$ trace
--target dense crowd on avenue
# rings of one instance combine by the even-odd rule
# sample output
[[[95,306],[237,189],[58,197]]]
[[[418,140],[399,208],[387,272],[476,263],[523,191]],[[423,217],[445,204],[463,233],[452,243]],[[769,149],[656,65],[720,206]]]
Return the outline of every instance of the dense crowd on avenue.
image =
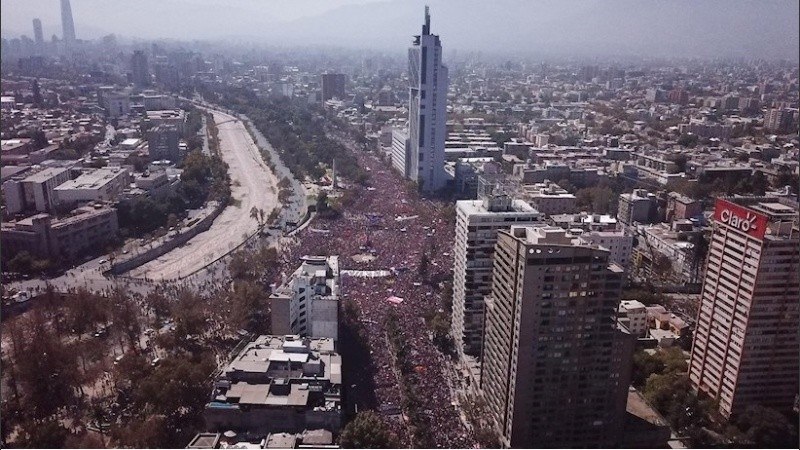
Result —
[[[409,193],[399,176],[372,155],[361,155],[359,163],[371,173],[367,186],[352,186],[347,193],[355,199],[340,217],[333,219],[315,219],[311,226],[296,235],[290,250],[283,259],[280,270],[287,276],[295,269],[302,255],[339,255],[341,270],[389,270],[390,277],[368,277],[342,276],[342,291],[345,301],[353,301],[358,309],[370,350],[376,404],[358,406],[377,409],[403,445],[408,444],[409,435],[406,422],[400,414],[402,401],[401,374],[387,336],[386,321],[392,311],[414,370],[407,375],[414,391],[417,410],[427,419],[434,445],[441,447],[471,447],[474,443],[454,407],[447,371],[450,366],[445,356],[434,345],[424,316],[443,309],[443,298],[437,281],[447,277],[452,264],[451,247],[455,227],[446,217],[446,209],[440,204],[419,198],[415,193]]]

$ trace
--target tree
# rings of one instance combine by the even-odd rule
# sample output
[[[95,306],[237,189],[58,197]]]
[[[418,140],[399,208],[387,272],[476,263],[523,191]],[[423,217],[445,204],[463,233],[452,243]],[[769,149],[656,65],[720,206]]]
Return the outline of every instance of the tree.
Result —
[[[263,228],[265,224],[265,212],[263,209],[253,206],[250,211],[250,217],[256,221],[259,228]]]
[[[175,430],[169,430],[165,416],[152,415],[143,420],[136,420],[125,423],[112,430],[112,436],[124,445],[133,448],[164,448],[177,447],[171,443],[170,435]]]
[[[344,448],[396,448],[398,445],[393,435],[375,412],[367,410],[361,412],[344,428],[340,437],[340,445]]]
[[[675,155],[669,159],[676,164],[677,168],[677,172],[685,172],[688,160],[688,157],[684,154],[679,154]]]
[[[31,136],[33,147],[38,150],[43,148],[49,145],[49,141],[48,141],[44,132],[39,129],[37,129],[31,132]]]
[[[24,394],[26,404],[31,405],[31,412],[34,418],[46,418],[63,406],[71,404],[75,401],[75,389],[79,387],[79,371],[74,352],[64,344],[60,338],[54,334],[40,311],[34,309],[23,325],[25,339],[20,344],[19,352],[14,360],[16,376]]]
[[[425,277],[427,277],[429,268],[429,260],[427,254],[428,253],[423,253],[421,257],[421,258],[418,271],[420,276],[424,278]]]
[[[782,414],[776,410],[758,405],[748,406],[741,414],[735,416],[732,421],[744,435],[746,445],[751,445],[757,448],[796,448],[798,443],[798,432],[796,427]]]
[[[687,133],[680,136],[677,141],[678,145],[680,145],[684,147],[693,148],[697,145],[698,139],[699,139],[697,135],[691,133]]]
[[[639,388],[643,387],[649,376],[653,374],[660,374],[663,372],[665,365],[658,357],[651,355],[643,350],[641,350],[636,352],[633,356],[632,384],[636,387]]]
[[[326,192],[322,191],[318,194],[316,204],[316,211],[319,212],[324,212],[328,207],[328,197]]]
[[[56,420],[49,419],[43,422],[27,422],[22,425],[22,430],[16,441],[17,447],[30,448],[64,448],[65,442],[70,435],[69,431]]]
[[[232,312],[231,317],[234,327],[248,330],[259,333],[267,333],[269,321],[265,319],[267,309],[265,305],[267,296],[260,284],[250,281],[242,281],[236,280],[233,284],[233,291],[231,294]]]

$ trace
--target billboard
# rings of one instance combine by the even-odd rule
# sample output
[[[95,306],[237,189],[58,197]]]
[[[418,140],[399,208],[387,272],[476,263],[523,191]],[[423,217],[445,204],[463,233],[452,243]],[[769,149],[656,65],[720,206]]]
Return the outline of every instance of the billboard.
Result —
[[[747,234],[754,238],[761,240],[764,236],[768,223],[768,218],[764,215],[751,210],[745,207],[723,199],[716,199],[714,214],[714,220],[719,223],[723,223]]]

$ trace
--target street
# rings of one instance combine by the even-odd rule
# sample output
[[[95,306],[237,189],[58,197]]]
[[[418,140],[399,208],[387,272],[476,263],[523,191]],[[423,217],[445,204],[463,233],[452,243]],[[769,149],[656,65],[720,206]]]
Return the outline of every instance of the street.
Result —
[[[241,121],[230,115],[212,110],[219,130],[220,148],[223,160],[229,165],[232,198],[230,203],[214,222],[209,230],[198,235],[182,246],[131,271],[127,275],[138,278],[146,277],[151,280],[169,280],[184,277],[202,268],[232,250],[258,229],[258,223],[250,215],[250,211],[253,207],[263,209],[267,217],[273,209],[280,207],[278,200],[278,180],[263,160],[258,148]]]

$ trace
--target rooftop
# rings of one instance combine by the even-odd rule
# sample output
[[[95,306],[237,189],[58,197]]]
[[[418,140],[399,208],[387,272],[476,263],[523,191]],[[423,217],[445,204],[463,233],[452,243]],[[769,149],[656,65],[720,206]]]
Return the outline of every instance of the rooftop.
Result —
[[[121,169],[117,167],[115,168],[101,168],[89,173],[84,174],[73,180],[70,180],[62,184],[55,188],[57,190],[69,190],[73,189],[77,190],[84,189],[97,189],[105,185],[115,179],[121,173]]]
[[[511,199],[509,209],[505,211],[490,211],[482,200],[460,200],[456,202],[457,209],[462,211],[469,216],[476,215],[485,215],[489,216],[504,215],[512,216],[522,214],[538,214],[538,211],[528,203],[519,199]]]
[[[23,180],[24,182],[35,183],[43,183],[67,171],[67,169],[63,168],[46,168],[29,176]]]

